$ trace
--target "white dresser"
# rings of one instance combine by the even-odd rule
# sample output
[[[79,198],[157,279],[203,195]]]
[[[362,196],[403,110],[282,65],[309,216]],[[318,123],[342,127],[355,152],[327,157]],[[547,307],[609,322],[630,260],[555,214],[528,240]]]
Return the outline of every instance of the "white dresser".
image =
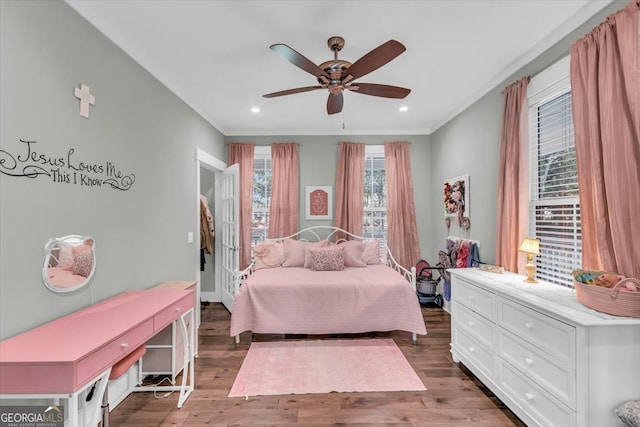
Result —
[[[451,297],[452,307],[451,332],[453,361],[462,363],[529,426],[582,427],[621,427],[626,426],[614,415],[614,408],[623,402],[640,399],[640,319],[617,317],[591,310],[578,303],[573,290],[543,282],[532,284],[523,282],[524,277],[511,273],[498,274],[472,269],[452,269]]]

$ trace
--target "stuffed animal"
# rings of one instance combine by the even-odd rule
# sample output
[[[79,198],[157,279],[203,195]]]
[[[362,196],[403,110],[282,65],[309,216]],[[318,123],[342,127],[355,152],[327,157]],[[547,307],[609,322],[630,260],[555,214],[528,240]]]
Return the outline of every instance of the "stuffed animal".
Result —
[[[597,277],[594,284],[598,286],[607,287],[605,288],[610,288],[614,287],[617,282],[624,278],[624,276],[611,274],[610,273],[606,273]]]
[[[624,276],[605,273],[599,276],[596,280],[594,284],[600,286],[609,288],[613,288],[620,280],[626,279]],[[640,290],[637,284],[630,280],[626,280],[621,284],[619,289],[623,291],[627,291],[636,292]]]

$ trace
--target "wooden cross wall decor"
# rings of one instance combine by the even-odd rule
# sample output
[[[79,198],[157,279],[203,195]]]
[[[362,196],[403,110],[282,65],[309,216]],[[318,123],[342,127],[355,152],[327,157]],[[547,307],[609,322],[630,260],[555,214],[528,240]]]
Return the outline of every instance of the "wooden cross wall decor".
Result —
[[[89,118],[89,105],[95,105],[95,96],[90,93],[90,87],[82,83],[80,88],[75,88],[74,94],[76,98],[80,99],[80,115],[85,118]]]

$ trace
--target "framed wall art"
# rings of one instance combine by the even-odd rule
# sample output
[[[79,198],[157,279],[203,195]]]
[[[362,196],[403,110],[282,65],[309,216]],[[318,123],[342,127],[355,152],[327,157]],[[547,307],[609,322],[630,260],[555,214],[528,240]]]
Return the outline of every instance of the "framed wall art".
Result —
[[[305,198],[306,220],[332,220],[332,186],[305,186]]]
[[[469,197],[470,193],[469,180],[469,175],[463,175],[461,176],[445,180],[443,190],[444,216],[447,217],[453,217],[458,225],[461,225],[464,217],[470,217],[469,206]]]

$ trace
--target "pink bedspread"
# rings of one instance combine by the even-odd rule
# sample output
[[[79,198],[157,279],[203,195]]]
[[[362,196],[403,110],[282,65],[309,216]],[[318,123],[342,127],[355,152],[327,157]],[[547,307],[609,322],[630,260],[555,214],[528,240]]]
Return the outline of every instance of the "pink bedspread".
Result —
[[[86,281],[87,281],[87,277],[82,276],[73,274],[73,272],[69,270],[65,270],[59,267],[49,267],[47,271],[47,277],[49,281],[54,287],[61,288],[67,288],[74,287]]]
[[[342,271],[315,271],[303,268],[281,268],[262,269],[253,273],[240,288],[234,301],[231,319],[230,335],[235,336],[245,331],[260,333],[320,334],[337,333],[356,333],[399,330],[425,335],[426,328],[417,297],[409,282],[400,274],[386,265],[370,265],[364,268],[349,267]]]

